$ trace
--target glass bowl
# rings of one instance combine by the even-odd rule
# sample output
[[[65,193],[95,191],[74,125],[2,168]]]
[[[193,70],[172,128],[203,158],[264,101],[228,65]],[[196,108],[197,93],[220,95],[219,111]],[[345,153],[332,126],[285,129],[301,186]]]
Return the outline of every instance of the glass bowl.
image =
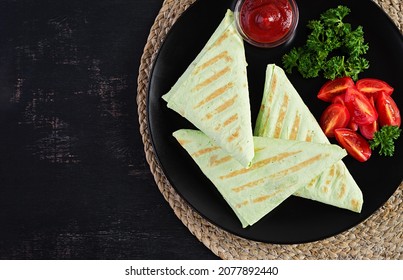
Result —
[[[297,4],[294,0],[238,0],[236,4],[234,13],[236,25],[238,31],[245,41],[255,46],[265,48],[272,48],[280,45],[292,39],[296,30],[299,18],[299,12]]]

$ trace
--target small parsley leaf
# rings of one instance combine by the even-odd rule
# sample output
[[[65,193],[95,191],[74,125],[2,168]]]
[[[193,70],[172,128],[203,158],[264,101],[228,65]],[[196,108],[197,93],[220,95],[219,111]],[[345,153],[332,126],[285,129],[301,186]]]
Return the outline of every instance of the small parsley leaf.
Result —
[[[393,156],[395,149],[394,139],[395,140],[396,140],[400,137],[401,131],[401,129],[397,126],[383,126],[379,131],[375,132],[374,137],[370,142],[370,147],[373,151],[374,150],[379,147],[380,148],[379,153],[380,155],[389,156]]]

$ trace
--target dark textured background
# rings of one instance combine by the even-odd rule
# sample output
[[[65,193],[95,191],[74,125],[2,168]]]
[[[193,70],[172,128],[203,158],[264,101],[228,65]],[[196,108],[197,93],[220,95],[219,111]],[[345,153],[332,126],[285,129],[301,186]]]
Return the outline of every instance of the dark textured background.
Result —
[[[33,1],[0,0],[0,259],[216,259],[214,255],[191,234],[175,215],[158,190],[145,159],[137,121],[136,97],[138,68],[148,34],[163,0]]]

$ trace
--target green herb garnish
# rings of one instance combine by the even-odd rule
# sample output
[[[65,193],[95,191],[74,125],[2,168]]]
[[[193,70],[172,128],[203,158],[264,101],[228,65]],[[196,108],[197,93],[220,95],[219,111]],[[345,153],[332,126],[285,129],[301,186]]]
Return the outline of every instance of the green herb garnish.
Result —
[[[322,71],[323,76],[328,79],[334,79],[338,77],[349,76],[354,80],[358,80],[358,74],[364,70],[369,68],[369,61],[362,56],[368,51],[368,45],[364,40],[364,34],[362,25],[353,30],[350,24],[343,21],[351,10],[347,7],[341,5],[336,8],[330,9],[321,14],[319,20],[310,20],[307,26],[311,31],[304,46],[300,47],[295,47],[288,53],[283,56],[282,60],[284,68],[290,74],[295,66],[304,78],[311,78],[318,77]]]
[[[374,137],[370,142],[370,146],[372,150],[375,150],[379,145],[380,147],[379,154],[382,155],[389,156],[393,156],[395,149],[394,140],[398,139],[401,133],[401,129],[397,126],[383,126],[379,131],[375,132]]]

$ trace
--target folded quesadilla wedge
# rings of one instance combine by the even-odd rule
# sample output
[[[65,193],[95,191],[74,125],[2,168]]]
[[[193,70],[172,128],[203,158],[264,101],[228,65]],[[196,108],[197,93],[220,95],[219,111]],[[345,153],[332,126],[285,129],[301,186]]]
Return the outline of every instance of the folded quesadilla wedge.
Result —
[[[316,176],[348,154],[337,145],[312,143],[303,141],[288,140],[263,137],[254,137],[255,156],[249,169],[243,166],[202,132],[198,130],[182,129],[172,133],[180,144],[190,155],[202,171],[211,181],[236,214],[244,227],[254,224],[296,191],[307,184]]]
[[[262,102],[255,126],[254,135],[259,136],[319,143],[330,143],[312,114],[281,68],[273,64],[269,64],[267,67],[265,84]],[[324,203],[356,212],[361,212],[363,201],[363,196],[361,191],[357,184],[342,161],[338,161],[301,189],[296,192],[295,195]]]
[[[229,9],[224,18],[200,53],[174,85],[169,92],[162,97],[167,102],[167,106],[177,112],[206,134],[244,166],[248,166],[254,155],[251,117],[245,55],[243,41],[236,30],[233,14]]]

